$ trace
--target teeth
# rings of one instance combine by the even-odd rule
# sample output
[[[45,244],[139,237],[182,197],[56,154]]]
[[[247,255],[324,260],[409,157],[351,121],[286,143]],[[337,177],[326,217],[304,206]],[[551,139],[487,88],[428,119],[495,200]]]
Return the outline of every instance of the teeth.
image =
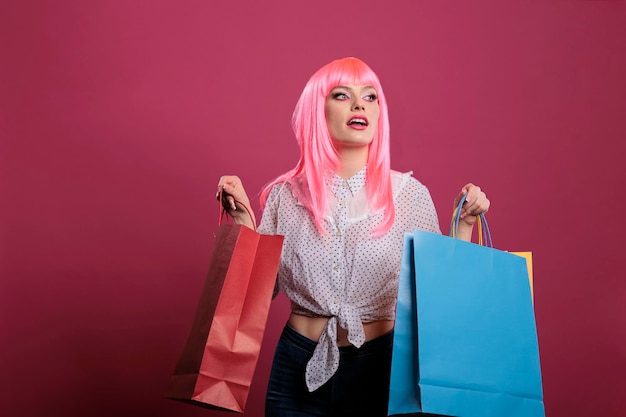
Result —
[[[362,125],[366,125],[367,124],[365,120],[360,118],[357,118],[350,120],[349,124],[353,124],[357,123]]]

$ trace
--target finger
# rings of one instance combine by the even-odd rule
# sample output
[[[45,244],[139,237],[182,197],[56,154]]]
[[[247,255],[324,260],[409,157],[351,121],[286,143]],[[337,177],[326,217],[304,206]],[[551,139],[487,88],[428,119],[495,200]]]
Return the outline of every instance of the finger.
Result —
[[[235,200],[231,195],[227,195],[226,197],[227,203],[230,209],[234,211],[238,210],[237,209],[236,205]]]
[[[218,189],[230,186],[232,187],[236,187],[241,183],[239,178],[236,176],[229,175],[225,176],[222,176],[218,182]]]
[[[464,187],[456,197],[455,197],[453,205],[455,209],[457,208],[460,202],[467,193],[467,191]],[[464,203],[465,205],[465,202]]]
[[[238,177],[234,176],[225,176],[221,182],[221,188],[227,193],[234,196],[239,199],[245,191],[244,190],[241,181]]]
[[[218,182],[218,187],[217,194],[219,195],[220,191],[223,194],[233,194],[237,191],[237,187],[238,177],[234,176],[222,176]]]
[[[474,205],[476,199],[475,196],[474,187],[471,183],[463,187],[462,193],[465,195],[465,200],[463,204],[461,214],[461,218],[466,217],[471,211]]]
[[[219,200],[220,196],[220,195],[223,191],[224,180],[224,176],[221,176],[218,182],[216,195],[216,199]]]
[[[226,190],[226,185],[220,179],[220,183],[218,185],[218,189],[216,193],[216,198],[219,202],[221,195],[222,203],[223,203],[225,208],[227,208],[226,204],[227,202],[226,198],[229,194]]]
[[[481,191],[480,187],[477,186],[472,184],[468,184],[465,188],[467,193],[467,196],[466,201],[471,204],[473,204],[477,199]]]
[[[229,183],[226,183],[222,185],[222,193],[225,200],[227,197],[231,197],[235,199],[240,199],[240,191],[233,185]]]
[[[468,183],[462,187],[461,194],[468,194],[475,185],[472,183]]]
[[[222,193],[222,198],[221,202],[224,209],[231,211],[236,211],[237,209],[236,202],[235,198],[231,195],[227,193],[223,192],[225,193]]]
[[[467,209],[474,215],[478,215],[484,213],[489,209],[490,203],[486,196],[482,191],[480,194],[478,194],[477,198],[474,204],[470,207]]]
[[[218,184],[218,190],[216,194],[216,198],[219,202],[221,194],[221,203],[225,210],[236,210],[236,206],[234,197],[226,190],[231,187],[227,184],[228,178],[223,176],[220,180]]]
[[[479,213],[477,214],[486,213],[489,209],[490,205],[490,201],[486,196],[483,192],[483,194],[482,198],[480,202],[479,209],[478,207]]]

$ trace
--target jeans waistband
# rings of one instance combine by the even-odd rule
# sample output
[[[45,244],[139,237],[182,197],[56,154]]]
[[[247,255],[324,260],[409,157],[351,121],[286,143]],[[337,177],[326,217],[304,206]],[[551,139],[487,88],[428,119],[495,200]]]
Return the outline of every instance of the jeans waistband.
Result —
[[[359,348],[352,345],[339,347],[340,354],[361,353],[365,353],[370,350],[375,350],[391,345],[393,340],[394,329],[374,339],[367,341]],[[297,332],[294,328],[287,324],[283,330],[281,338],[312,354],[316,347],[318,342],[308,338]]]

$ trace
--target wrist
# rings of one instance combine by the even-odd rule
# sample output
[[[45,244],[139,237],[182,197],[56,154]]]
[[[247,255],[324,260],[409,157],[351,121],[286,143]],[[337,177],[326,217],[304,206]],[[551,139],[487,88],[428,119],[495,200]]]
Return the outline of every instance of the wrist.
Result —
[[[473,224],[470,224],[462,220],[461,219],[458,224],[457,234],[456,235],[458,239],[466,241],[471,241],[472,234],[473,228]]]
[[[247,207],[241,206],[243,205],[238,204],[236,210],[229,210],[229,214],[232,218],[235,224],[245,225],[249,227],[254,229],[256,223],[254,215],[251,211],[248,211]]]

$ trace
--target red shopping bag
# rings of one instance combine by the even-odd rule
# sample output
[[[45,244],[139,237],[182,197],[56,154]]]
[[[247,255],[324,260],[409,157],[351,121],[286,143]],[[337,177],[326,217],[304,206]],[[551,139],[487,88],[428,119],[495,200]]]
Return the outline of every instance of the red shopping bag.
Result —
[[[284,236],[262,235],[245,226],[232,224],[221,225],[221,217],[208,272],[190,332],[166,393],[165,397],[212,409],[243,413],[258,359],[275,283]]]

